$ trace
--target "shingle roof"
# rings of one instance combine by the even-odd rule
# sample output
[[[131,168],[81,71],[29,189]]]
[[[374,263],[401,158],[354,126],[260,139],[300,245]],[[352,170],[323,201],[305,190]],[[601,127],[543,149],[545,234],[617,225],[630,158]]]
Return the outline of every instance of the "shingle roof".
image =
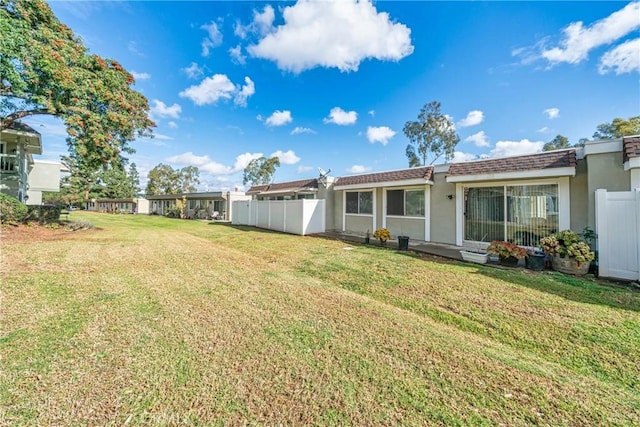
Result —
[[[623,138],[624,163],[631,158],[640,157],[640,136],[632,136]]]
[[[335,184],[337,186],[380,183],[418,179],[423,179],[427,181],[431,180],[433,172],[433,166],[428,166],[426,167],[422,167],[406,169],[368,174],[342,177],[337,180]]]
[[[576,166],[576,151],[572,149],[546,152],[530,155],[483,160],[468,162],[454,163],[450,165],[447,176],[473,175],[479,175],[498,172],[513,172],[539,170],[557,168],[572,167]]]
[[[278,183],[263,185],[252,186],[245,194],[258,194],[264,192],[281,192],[298,191],[308,189],[318,189],[318,180],[314,178],[315,179],[310,179]]]

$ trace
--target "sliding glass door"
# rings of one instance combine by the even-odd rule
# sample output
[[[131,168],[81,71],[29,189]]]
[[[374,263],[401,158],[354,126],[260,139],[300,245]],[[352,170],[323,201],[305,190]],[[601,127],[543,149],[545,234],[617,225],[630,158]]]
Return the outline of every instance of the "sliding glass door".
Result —
[[[537,246],[540,238],[548,235],[558,230],[558,184],[545,184],[543,185],[508,185],[477,187],[464,187],[465,200],[464,239],[469,241],[488,242],[495,240],[503,240],[510,241],[523,246]]]

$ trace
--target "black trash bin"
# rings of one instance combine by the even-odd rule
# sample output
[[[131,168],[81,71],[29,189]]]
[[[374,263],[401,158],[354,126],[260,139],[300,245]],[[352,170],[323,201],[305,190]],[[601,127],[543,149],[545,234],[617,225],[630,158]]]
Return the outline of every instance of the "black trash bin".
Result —
[[[408,250],[409,238],[409,236],[398,236],[398,240],[399,250]]]

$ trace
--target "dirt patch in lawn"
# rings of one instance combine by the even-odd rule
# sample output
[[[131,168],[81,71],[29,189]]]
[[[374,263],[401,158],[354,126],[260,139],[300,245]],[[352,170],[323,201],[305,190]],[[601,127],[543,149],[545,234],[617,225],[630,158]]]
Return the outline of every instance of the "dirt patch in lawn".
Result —
[[[32,242],[52,240],[58,240],[72,232],[77,232],[86,231],[88,228],[78,227],[71,223],[66,224],[61,224],[57,226],[45,225],[36,224],[36,225],[19,224],[15,225],[4,225],[0,226],[0,241],[3,244],[18,242],[28,243]]]

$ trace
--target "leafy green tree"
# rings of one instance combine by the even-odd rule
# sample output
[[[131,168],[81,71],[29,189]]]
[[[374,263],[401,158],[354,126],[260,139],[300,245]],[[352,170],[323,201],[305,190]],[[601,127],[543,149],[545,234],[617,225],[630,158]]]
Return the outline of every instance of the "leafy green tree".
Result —
[[[244,170],[243,177],[243,184],[262,185],[270,183],[275,172],[276,168],[280,166],[280,161],[278,157],[267,158],[263,156],[259,158],[251,160]]]
[[[411,143],[407,145],[405,153],[408,159],[410,167],[422,166],[427,164],[427,160],[430,154],[433,156],[432,163],[444,154],[445,160],[449,160],[453,158],[454,150],[460,139],[456,132],[453,122],[445,115],[441,114],[441,104],[437,101],[432,101],[422,107],[418,115],[418,121],[407,121],[403,127],[403,131]]]
[[[634,116],[627,120],[620,118],[616,118],[610,123],[604,123],[597,126],[597,130],[593,135],[593,139],[611,139],[620,138],[626,136],[636,135],[640,134],[640,116]]]
[[[89,200],[100,196],[99,176],[101,169],[91,165],[83,158],[73,152],[68,155],[61,157],[61,162],[68,169],[68,174],[61,181],[61,194],[68,203],[66,204],[81,204]]]
[[[193,166],[188,166],[178,170],[174,169],[170,166],[161,163],[155,167],[149,172],[146,190],[146,194],[153,195],[176,194],[196,191],[196,185],[200,183],[199,178],[199,171],[197,167]]]
[[[543,151],[549,151],[568,148],[572,147],[569,142],[568,138],[562,135],[557,135],[554,139],[546,143],[543,147]]]
[[[75,35],[71,29],[58,20],[44,0],[0,0],[0,106],[0,130],[6,129],[15,121],[25,117],[40,114],[48,114],[60,117],[65,123],[69,137],[67,141],[70,152],[85,164],[94,167],[118,159],[122,152],[133,152],[127,144],[138,136],[149,135],[154,124],[148,117],[149,108],[147,99],[140,93],[132,89],[134,78],[117,61],[90,54],[80,38]]]

